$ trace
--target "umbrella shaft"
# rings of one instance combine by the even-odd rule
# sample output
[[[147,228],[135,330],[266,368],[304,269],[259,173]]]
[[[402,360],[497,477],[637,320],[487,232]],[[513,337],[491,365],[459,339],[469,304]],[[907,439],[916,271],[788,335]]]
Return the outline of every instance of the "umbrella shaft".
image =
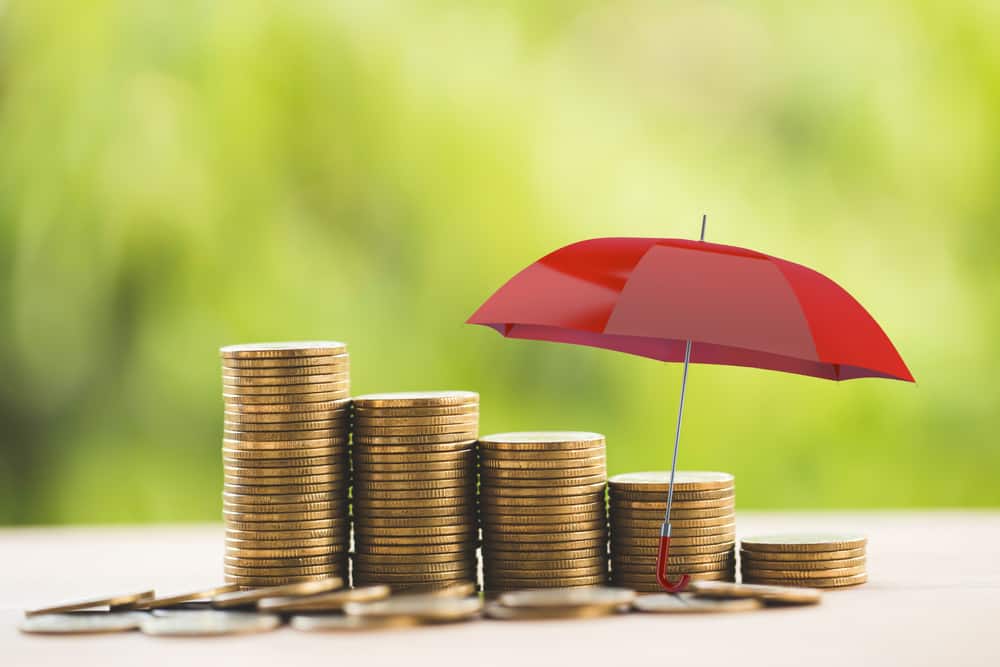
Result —
[[[678,451],[685,397],[688,372],[690,361],[692,344],[691,340],[687,340],[685,350],[684,365],[682,375],[682,383],[680,395],[679,408],[676,426],[670,478],[668,489],[668,494],[664,524],[664,528],[665,534],[669,536],[669,526],[674,487],[674,482],[677,464]]]

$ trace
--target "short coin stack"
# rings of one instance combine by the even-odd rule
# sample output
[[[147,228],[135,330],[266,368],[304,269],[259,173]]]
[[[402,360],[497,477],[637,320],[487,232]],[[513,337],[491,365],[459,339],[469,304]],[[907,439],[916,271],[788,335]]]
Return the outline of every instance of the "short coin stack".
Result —
[[[866,537],[856,534],[786,534],[752,537],[741,540],[741,572],[744,583],[810,587],[815,588],[839,588],[858,585],[867,582],[866,563]]]
[[[465,391],[443,391],[363,395],[355,398],[352,453],[354,481],[353,494],[354,549],[353,580],[355,586],[389,584],[394,590],[438,588],[477,580],[478,528],[476,518],[475,440],[478,434],[479,394]]]
[[[529,432],[495,434],[479,440],[480,516],[483,534],[483,569],[485,590],[490,593],[523,589],[604,585],[607,580],[607,531],[605,497],[606,475],[605,438],[601,434],[582,432]]]
[[[349,537],[348,496],[350,477],[348,448],[350,419],[349,360],[345,345],[334,341],[237,345],[221,348],[225,413],[223,449],[224,478],[223,507],[226,529],[225,571],[227,581],[246,587],[259,587],[337,576],[346,580]]]
[[[676,471],[671,515],[672,537],[667,573],[673,580],[682,574],[689,574],[693,579],[710,580],[733,580],[735,572],[735,534],[734,477],[728,473],[714,472]],[[660,535],[665,513],[670,473],[657,471],[616,475],[609,480],[612,582],[616,585],[630,587],[643,592],[660,591],[656,578],[656,564]]]

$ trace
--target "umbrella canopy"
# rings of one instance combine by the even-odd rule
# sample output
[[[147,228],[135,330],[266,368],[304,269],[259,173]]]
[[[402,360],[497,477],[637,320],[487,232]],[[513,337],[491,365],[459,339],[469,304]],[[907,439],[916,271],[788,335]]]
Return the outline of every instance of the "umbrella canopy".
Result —
[[[610,349],[666,361],[684,361],[686,342],[691,341],[690,362],[754,367],[836,380],[876,377],[913,381],[912,375],[882,328],[854,298],[829,278],[801,265],[748,249],[700,241],[659,238],[599,238],[568,245],[536,261],[507,282],[470,317],[468,323],[490,326],[508,337],[577,344]]]

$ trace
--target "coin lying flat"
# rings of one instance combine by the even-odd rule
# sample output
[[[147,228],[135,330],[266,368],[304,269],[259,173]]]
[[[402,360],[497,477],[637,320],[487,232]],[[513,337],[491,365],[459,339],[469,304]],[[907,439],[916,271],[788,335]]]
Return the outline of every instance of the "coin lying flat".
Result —
[[[712,581],[693,581],[689,586],[689,592],[700,598],[714,598],[718,599],[737,598],[751,598],[758,599],[769,605],[803,605],[818,604],[821,600],[822,593],[816,589],[779,586],[771,586]]]
[[[375,394],[368,394],[354,397],[353,401],[356,408],[411,408],[462,405],[474,402],[478,403],[479,397],[478,393],[466,391],[430,391],[426,392],[406,392]]]
[[[772,578],[755,575],[751,576],[744,574],[744,582],[751,583],[777,585],[805,586],[816,588],[843,588],[857,586],[867,582],[867,574],[863,572],[855,575],[825,578],[803,579],[794,580],[786,578]]]
[[[816,552],[850,550],[865,548],[868,539],[863,535],[852,533],[793,533],[748,537],[741,540],[742,550],[754,552]]]
[[[509,607],[497,602],[492,602],[484,607],[484,615],[489,618],[499,620],[522,620],[526,621],[539,620],[570,619],[579,619],[599,617],[617,613],[618,608],[599,605],[595,606],[581,605],[562,607],[545,607],[541,608],[523,607]]]
[[[677,471],[674,475],[674,491],[703,491],[716,489],[731,488],[734,484],[734,477],[727,473],[703,471]],[[625,491],[668,491],[671,473],[667,471],[654,471],[619,474],[609,479],[609,483],[613,489]]]
[[[425,623],[437,623],[467,620],[479,614],[483,605],[479,597],[468,597],[462,598],[421,594],[419,595],[402,595],[368,603],[348,603],[344,609],[345,613],[352,616],[377,617],[410,617]]]
[[[385,585],[372,586],[334,591],[307,596],[279,597],[261,599],[257,604],[257,608],[261,611],[277,613],[329,612],[338,612],[343,610],[345,604],[352,602],[368,602],[382,599],[388,597],[391,589]]]
[[[170,612],[160,615],[147,617],[141,624],[141,629],[144,634],[159,636],[189,637],[194,636],[211,636],[268,632],[280,626],[282,620],[277,615],[257,613],[211,610]]]
[[[296,630],[310,632],[364,632],[413,627],[420,624],[419,618],[410,616],[388,616],[384,617],[370,616],[324,615],[295,615],[290,622],[290,626]]]
[[[338,577],[329,577],[323,579],[293,583],[285,585],[224,594],[216,596],[212,599],[213,606],[217,608],[230,608],[248,606],[253,606],[261,599],[272,597],[304,596],[317,594],[341,588],[344,581]]]
[[[135,608],[155,598],[155,592],[151,590],[124,594],[67,603],[25,611],[25,616],[31,616],[92,609],[104,607],[114,610]]]
[[[19,625],[19,630],[24,633],[39,634],[90,634],[128,631],[138,629],[148,615],[142,612],[129,611],[117,612],[74,611],[63,613],[41,613],[26,617]]]
[[[176,607],[191,602],[209,600],[219,595],[238,591],[239,587],[232,584],[194,591],[186,593],[154,598],[143,604],[142,607],[150,609],[162,609]]]
[[[757,599],[751,598],[719,599],[700,598],[683,594],[659,594],[649,595],[637,598],[632,604],[633,608],[639,611],[649,613],[717,613],[750,611],[758,609],[764,605]]]
[[[311,357],[340,355],[346,353],[346,344],[334,341],[295,341],[293,342],[276,342],[230,345],[220,348],[220,355],[226,359],[270,359],[288,357]]]

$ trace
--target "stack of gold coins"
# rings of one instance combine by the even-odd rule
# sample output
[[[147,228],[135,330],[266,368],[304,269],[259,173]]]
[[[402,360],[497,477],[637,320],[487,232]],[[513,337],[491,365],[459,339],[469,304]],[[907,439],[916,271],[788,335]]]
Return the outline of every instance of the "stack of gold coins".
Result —
[[[671,519],[672,530],[668,564],[669,579],[674,580],[684,573],[701,580],[735,580],[735,539],[734,478],[731,474],[715,472],[676,471]],[[661,531],[666,509],[670,471],[618,474],[609,480],[612,581],[617,585],[630,587],[643,592],[660,591],[656,578],[656,564]]]
[[[491,593],[523,589],[604,585],[607,581],[607,532],[605,495],[606,475],[605,438],[601,434],[584,432],[527,432],[495,434],[479,440],[480,516],[483,534],[483,562],[484,588]]]
[[[246,587],[268,586],[335,576],[346,579],[349,538],[349,508],[347,498],[350,480],[348,444],[350,420],[349,362],[345,344],[336,342],[295,342],[228,346],[221,348],[225,412],[223,451],[224,477],[223,508],[226,530],[225,571],[227,581]]]
[[[479,395],[468,391],[443,391],[363,395],[354,399],[353,449],[353,514],[354,536],[353,580],[356,587],[387,583],[393,590],[438,588],[476,580],[478,535],[476,516],[475,440],[478,434]]]
[[[747,583],[810,587],[815,588],[839,588],[859,585],[867,582],[866,563],[866,537],[858,534],[784,534],[760,536],[742,539],[740,555],[742,580]]]

